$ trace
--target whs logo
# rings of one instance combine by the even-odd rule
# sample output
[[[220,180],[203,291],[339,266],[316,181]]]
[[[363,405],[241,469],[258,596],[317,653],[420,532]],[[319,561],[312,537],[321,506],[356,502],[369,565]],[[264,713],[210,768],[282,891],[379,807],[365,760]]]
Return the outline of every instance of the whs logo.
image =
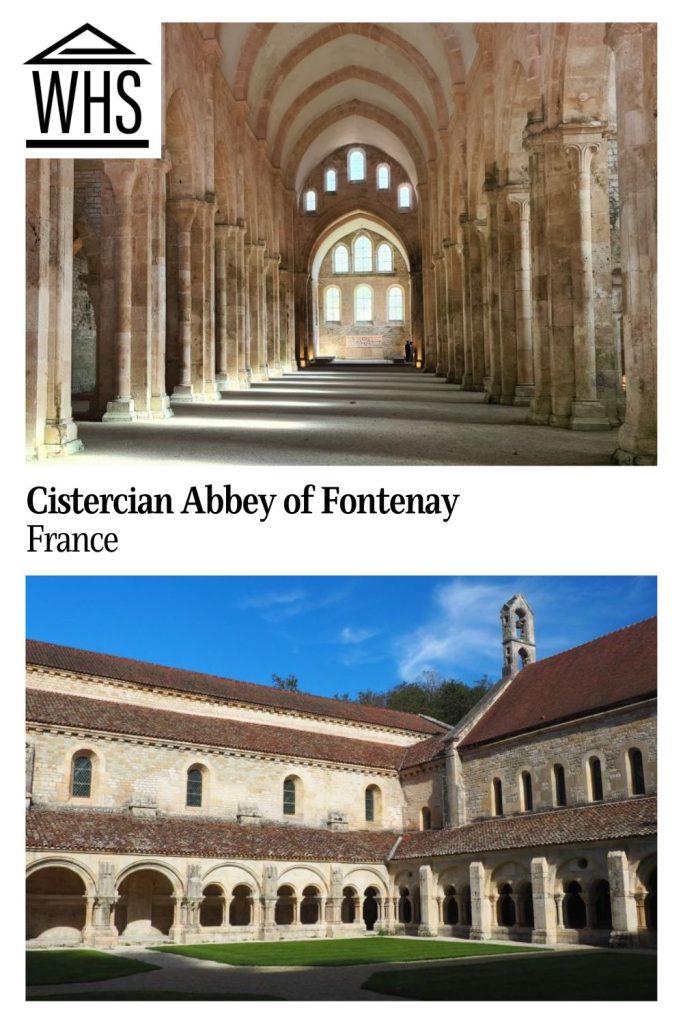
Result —
[[[129,151],[142,151],[139,156],[156,157],[160,156],[160,64],[155,68],[152,62],[87,22],[25,62],[25,67],[30,73],[27,105],[31,128],[26,143],[27,155],[34,157],[46,156],[121,157],[133,155]],[[153,51],[160,50],[158,40]]]

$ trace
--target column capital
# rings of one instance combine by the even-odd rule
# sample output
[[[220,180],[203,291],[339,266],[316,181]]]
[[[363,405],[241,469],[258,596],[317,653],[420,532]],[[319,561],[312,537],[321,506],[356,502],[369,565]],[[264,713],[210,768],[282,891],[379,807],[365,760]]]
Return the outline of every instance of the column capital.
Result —
[[[125,159],[124,160],[114,159],[114,160],[103,160],[103,169],[112,186],[115,196],[120,197],[129,197],[132,193],[139,167],[138,161]]]
[[[576,162],[575,168],[581,174],[587,174],[590,170],[593,156],[597,154],[601,147],[601,140],[578,136],[564,141],[564,149],[566,154],[571,158],[575,158]]]
[[[204,39],[202,43],[202,55],[206,69],[212,74],[223,55],[223,50],[217,39]]]
[[[655,27],[654,23],[644,23],[634,22],[632,23],[607,23],[604,42],[610,49],[615,50],[627,41],[641,35],[645,29]]]
[[[172,199],[168,201],[168,209],[176,223],[177,227],[182,231],[188,231],[191,227],[200,204],[199,200],[192,198],[184,198],[180,199]]]
[[[520,219],[528,221],[530,213],[530,195],[529,191],[516,190],[507,193],[507,203],[511,210],[517,207]]]

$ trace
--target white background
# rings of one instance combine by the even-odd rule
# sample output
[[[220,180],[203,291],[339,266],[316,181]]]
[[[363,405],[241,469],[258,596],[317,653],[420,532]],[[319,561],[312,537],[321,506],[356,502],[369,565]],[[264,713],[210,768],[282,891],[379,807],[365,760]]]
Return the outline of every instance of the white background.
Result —
[[[660,649],[663,709],[661,733],[663,816],[660,845],[664,896],[661,901],[661,999],[657,1007],[622,1004],[618,1007],[488,1003],[420,1006],[416,1004],[248,1004],[250,1017],[276,1013],[284,1021],[317,1015],[409,1021],[417,1014],[471,1016],[484,1020],[573,1019],[577,1012],[591,1021],[598,1013],[617,1012],[623,1021],[672,1013],[679,987],[676,926],[683,913],[680,904],[680,817],[668,791],[680,792],[679,735],[682,678],[680,576],[681,327],[673,297],[680,292],[680,188],[680,80],[675,76],[682,20],[660,3],[488,4],[485,9],[442,3],[403,4],[349,0],[340,5],[251,3],[248,15],[260,21],[395,20],[451,21],[482,17],[502,21],[660,20],[660,465],[656,468],[269,468],[190,471],[172,463],[164,470],[135,467],[81,471],[50,471],[50,465],[25,466],[23,430],[24,182],[23,140],[26,132],[12,99],[20,63],[42,47],[35,28],[54,4],[32,3],[5,15],[7,30],[2,68],[5,135],[3,170],[3,343],[5,351],[2,397],[2,587],[5,803],[2,886],[4,995],[10,1018],[72,1020],[76,1012],[97,1013],[100,1020],[139,1019],[153,1010],[142,1005],[23,1004],[23,855],[22,840],[24,575],[79,573],[106,574],[649,574],[660,578]],[[458,492],[462,495],[450,524],[433,517],[272,516],[266,524],[230,516],[118,517],[119,555],[27,556],[25,492],[34,483],[92,491],[139,490],[184,492],[192,485],[230,483],[239,490],[288,493],[310,481],[338,485],[351,493],[377,490]],[[89,19],[113,36],[124,18],[154,21],[238,20],[244,9],[228,3],[119,3],[110,10],[66,1],[57,7],[62,35]],[[169,1021],[187,1019],[192,1004],[165,1004],[155,1011]],[[206,1003],[199,1012],[224,1017],[245,1007]],[[64,517],[62,529],[85,528],[82,522]],[[115,606],[101,611],[115,618]],[[59,615],[79,612],[61,607]]]

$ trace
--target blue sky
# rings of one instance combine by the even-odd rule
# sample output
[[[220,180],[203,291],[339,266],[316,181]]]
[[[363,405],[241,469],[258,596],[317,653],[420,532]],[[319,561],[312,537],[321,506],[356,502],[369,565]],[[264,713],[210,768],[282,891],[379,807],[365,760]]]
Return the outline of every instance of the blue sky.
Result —
[[[300,689],[329,696],[366,689],[383,690],[428,668],[470,684],[485,674],[497,680],[501,663],[499,609],[514,593],[522,592],[535,613],[539,659],[656,614],[656,577],[374,577],[219,577],[56,576],[27,578],[27,637],[268,684],[273,674],[298,676]]]

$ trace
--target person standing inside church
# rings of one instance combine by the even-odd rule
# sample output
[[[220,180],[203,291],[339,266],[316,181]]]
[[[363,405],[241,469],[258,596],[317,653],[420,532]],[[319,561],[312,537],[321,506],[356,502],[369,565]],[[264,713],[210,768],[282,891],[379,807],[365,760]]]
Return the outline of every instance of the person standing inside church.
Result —
[[[407,339],[404,346],[405,354],[405,362],[408,364],[412,364],[414,355],[414,347],[411,339]]]

